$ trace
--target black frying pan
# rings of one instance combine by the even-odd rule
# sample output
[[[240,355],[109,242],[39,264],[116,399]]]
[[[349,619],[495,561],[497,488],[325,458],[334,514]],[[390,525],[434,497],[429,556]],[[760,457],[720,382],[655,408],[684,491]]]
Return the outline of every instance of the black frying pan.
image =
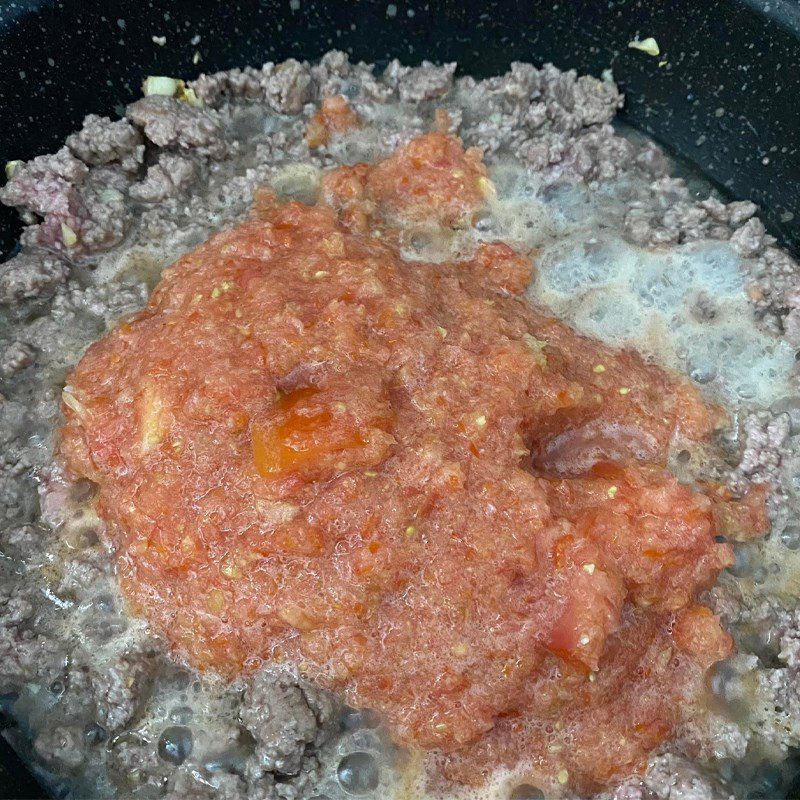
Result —
[[[792,250],[800,251],[800,3],[795,0],[501,0],[442,2],[431,0],[354,0],[331,2],[276,0],[58,0],[0,0],[0,163],[55,150],[89,112],[113,115],[116,108],[139,96],[143,75],[162,74],[190,78],[199,73],[290,57],[313,60],[332,47],[348,51],[353,58],[381,62],[396,56],[410,65],[421,60],[458,61],[462,72],[485,76],[504,72],[512,60],[553,63],[598,75],[608,67],[628,97],[622,119],[654,137],[671,152],[695,164],[730,195],[759,202],[772,233]],[[0,735],[0,799],[42,796]],[[0,210],[0,251],[12,253],[19,230],[13,210]],[[626,47],[630,39],[655,36],[662,52],[656,58]],[[153,43],[153,35],[167,37],[166,47]],[[198,66],[191,62],[196,50],[203,55]],[[798,781],[788,796],[800,795]]]

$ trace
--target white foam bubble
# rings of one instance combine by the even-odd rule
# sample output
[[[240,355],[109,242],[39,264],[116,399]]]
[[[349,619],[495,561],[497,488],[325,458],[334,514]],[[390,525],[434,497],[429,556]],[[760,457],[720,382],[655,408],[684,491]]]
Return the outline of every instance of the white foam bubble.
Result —
[[[512,209],[517,220],[526,215],[519,207],[529,205],[537,222],[536,230],[516,228],[514,238],[539,248],[538,277],[527,293],[532,301],[546,306],[579,331],[616,346],[633,347],[662,365],[692,376],[711,397],[730,402],[746,400],[767,404],[790,391],[788,380],[794,361],[794,351],[785,341],[759,329],[755,315],[747,299],[741,259],[727,242],[705,241],[687,243],[664,250],[648,250],[628,243],[608,224],[616,219],[623,200],[610,196],[609,189],[593,194],[583,187],[567,187],[548,192],[545,201],[526,195],[524,180],[512,181],[505,174],[497,187],[514,189],[514,195],[499,196],[497,205]]]

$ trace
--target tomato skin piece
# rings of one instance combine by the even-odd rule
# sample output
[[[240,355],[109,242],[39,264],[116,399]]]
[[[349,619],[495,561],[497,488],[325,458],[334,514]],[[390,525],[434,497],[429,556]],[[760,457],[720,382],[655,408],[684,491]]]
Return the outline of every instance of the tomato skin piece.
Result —
[[[326,480],[348,469],[376,466],[386,456],[391,437],[386,435],[384,430],[390,423],[390,416],[384,415],[367,419],[376,427],[363,429],[351,415],[342,411],[343,403],[335,401],[314,386],[303,386],[285,393],[277,400],[266,415],[252,426],[253,459],[259,474],[266,480],[274,481],[293,476],[303,481]],[[370,440],[381,439],[377,446],[370,447]]]
[[[524,291],[531,282],[534,276],[534,268],[532,257],[536,253],[529,253],[527,257],[520,255],[507,245],[501,242],[489,242],[480,244],[469,265],[475,269],[483,271],[486,281],[504,291],[514,294],[518,294]]]
[[[298,470],[305,465],[321,460],[343,449],[363,446],[364,440],[356,433],[334,428],[329,410],[313,402],[313,398],[320,393],[313,387],[304,387],[283,396],[275,404],[273,418],[268,421],[255,424],[253,428],[254,459],[259,473],[265,478],[278,477],[287,472]]]
[[[728,657],[733,652],[733,639],[722,627],[718,616],[705,606],[694,604],[680,611],[672,630],[672,638],[681,650],[694,658],[706,669],[715,663]]]
[[[558,593],[567,597],[564,608],[544,642],[548,650],[564,660],[588,670],[597,670],[607,637],[619,628],[622,610],[627,591],[615,567],[608,564],[601,551],[590,541],[569,534],[556,541],[553,550],[553,560],[559,579],[569,587]]]
[[[361,127],[360,120],[350,107],[345,97],[341,95],[334,95],[323,99],[320,109],[311,117],[306,128],[306,140],[310,148],[317,148],[328,144],[333,137]]]

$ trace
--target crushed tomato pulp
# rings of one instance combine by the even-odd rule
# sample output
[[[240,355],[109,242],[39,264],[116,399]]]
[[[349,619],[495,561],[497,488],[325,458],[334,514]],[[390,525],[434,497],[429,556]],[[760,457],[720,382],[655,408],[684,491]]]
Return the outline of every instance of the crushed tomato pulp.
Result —
[[[466,226],[492,193],[480,155],[439,131],[408,142],[383,163],[337,168],[324,176],[317,205],[281,204],[264,191],[249,221],[214,237],[168,269],[146,308],[92,346],[68,379],[60,453],[70,472],[99,484],[98,507],[117,549],[120,575],[127,600],[196,665],[232,676],[269,660],[293,661],[322,685],[344,692],[350,703],[380,709],[398,741],[434,750],[439,776],[476,785],[495,766],[526,761],[538,783],[589,791],[640,767],[651,750],[698,712],[705,669],[731,651],[731,639],[697,597],[733,559],[731,545],[714,540],[733,526],[739,538],[760,534],[767,527],[762,495],[733,499],[718,488],[681,486],[664,466],[675,438],[702,440],[724,420],[686,380],[582,336],[516,296],[531,279],[531,260],[501,243],[483,243],[466,261],[438,263],[407,262],[399,253],[411,230]]]

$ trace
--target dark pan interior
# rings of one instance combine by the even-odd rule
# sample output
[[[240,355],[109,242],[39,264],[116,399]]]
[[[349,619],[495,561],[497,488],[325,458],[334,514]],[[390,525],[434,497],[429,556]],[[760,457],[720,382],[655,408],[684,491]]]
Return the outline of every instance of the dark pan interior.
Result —
[[[597,75],[609,67],[628,97],[622,120],[653,136],[669,150],[697,166],[731,196],[759,202],[771,232],[796,253],[800,248],[800,7],[796,0],[499,0],[444,2],[429,0],[349,0],[345,2],[242,0],[225,2],[197,0],[4,0],[0,5],[0,163],[54,150],[89,112],[110,114],[139,95],[143,76],[157,74],[189,78],[199,73],[293,57],[312,60],[331,48],[346,50],[352,58],[382,63],[395,56],[412,65],[424,59],[459,62],[461,72],[482,76],[503,73],[513,60],[553,63]],[[0,798],[37,797],[37,791],[0,736]],[[12,253],[19,230],[14,213],[4,208],[0,213],[0,252]],[[630,39],[655,36],[662,52],[656,58],[626,46]],[[166,36],[166,46],[154,44],[152,36]],[[196,50],[203,57],[197,66],[191,62]]]

